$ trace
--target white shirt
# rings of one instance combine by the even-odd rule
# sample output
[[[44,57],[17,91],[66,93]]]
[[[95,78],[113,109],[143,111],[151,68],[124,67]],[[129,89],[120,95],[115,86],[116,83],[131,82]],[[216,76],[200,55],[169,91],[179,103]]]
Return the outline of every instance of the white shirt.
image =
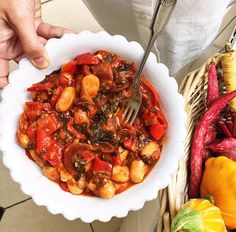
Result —
[[[156,42],[156,46],[159,50],[161,62],[166,64],[172,74],[176,72],[185,65],[194,60],[212,43],[217,33],[227,7],[236,0],[177,0],[177,3],[167,26]],[[120,34],[125,36],[130,41],[134,40],[139,42],[145,49],[149,35],[149,25],[156,2],[156,0],[83,0],[100,25],[110,34]]]

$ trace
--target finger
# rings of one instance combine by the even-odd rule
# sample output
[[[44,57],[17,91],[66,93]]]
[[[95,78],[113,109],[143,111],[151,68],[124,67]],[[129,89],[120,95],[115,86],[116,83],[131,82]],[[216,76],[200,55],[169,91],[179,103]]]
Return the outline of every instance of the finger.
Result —
[[[7,85],[8,83],[9,66],[8,60],[2,59],[0,59],[0,89],[1,89]]]
[[[15,58],[14,59],[14,60],[16,63],[20,63],[19,62],[21,59],[26,57],[27,56],[23,53],[21,53]],[[38,36],[38,38],[43,45],[44,45],[48,42],[47,41],[45,38]]]
[[[69,33],[76,33],[72,31],[72,30],[61,27],[53,26],[49,24],[45,23],[41,22],[43,23],[40,23],[37,29],[37,33],[38,35],[43,37],[47,39],[54,38],[59,38],[63,36],[64,34]]]
[[[35,66],[41,69],[48,67],[50,62],[49,58],[45,49],[43,45],[39,40],[37,36],[34,24],[34,18],[31,16],[27,16],[27,13],[25,16],[21,13],[22,14],[13,14],[13,16],[9,16],[11,25],[12,25],[16,32],[21,42],[22,48],[27,57],[28,57]]]
[[[44,45],[46,45],[47,41],[48,40],[43,37],[39,36],[38,37],[39,41]]]

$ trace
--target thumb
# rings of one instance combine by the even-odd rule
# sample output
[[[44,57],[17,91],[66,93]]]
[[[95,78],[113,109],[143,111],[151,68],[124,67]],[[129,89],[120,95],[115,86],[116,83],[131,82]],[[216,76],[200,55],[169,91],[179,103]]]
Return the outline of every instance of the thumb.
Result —
[[[8,78],[7,78],[9,71],[8,60],[2,59],[0,57],[0,89],[6,86],[8,82]]]
[[[25,54],[37,68],[43,69],[48,67],[50,63],[50,60],[46,51],[43,45],[38,38],[35,28],[34,21],[33,17],[15,17],[11,19],[11,23],[15,30],[20,40],[22,46],[22,50],[23,50]]]

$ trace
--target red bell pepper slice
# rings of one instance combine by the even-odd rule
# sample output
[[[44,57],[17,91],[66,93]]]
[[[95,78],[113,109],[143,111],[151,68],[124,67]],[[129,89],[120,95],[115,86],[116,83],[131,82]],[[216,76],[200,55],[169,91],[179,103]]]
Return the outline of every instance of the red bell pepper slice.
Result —
[[[134,139],[130,138],[126,139],[123,141],[123,143],[124,147],[127,148],[127,149],[132,151],[135,152],[137,151],[137,147]]]
[[[76,130],[73,126],[74,122],[73,124],[73,119],[70,119],[67,124],[67,129],[70,134],[79,139],[85,140],[86,138],[86,136]]]
[[[115,184],[116,192],[114,193],[118,194],[122,192],[128,187],[128,183],[126,182],[127,183],[123,183]]]
[[[61,93],[62,93],[63,89],[61,86],[58,86],[54,91],[53,95],[50,101],[50,105],[54,108]]]
[[[27,129],[26,133],[30,140],[35,141],[36,141],[37,137],[37,123],[35,122],[31,124],[30,125]]]
[[[112,156],[112,164],[113,166],[117,165],[121,165],[122,162],[121,161],[120,155],[118,154],[114,155],[116,156]]]
[[[117,68],[123,64],[123,61],[121,57],[120,56],[114,55],[112,61],[112,66],[115,68]]]
[[[166,131],[166,129],[168,125],[167,121],[164,116],[160,110],[158,110],[155,116],[157,121],[156,122],[156,123],[150,126],[150,131],[151,135],[155,138],[153,139],[160,140],[165,133]]]
[[[104,161],[103,161],[97,157],[96,156],[93,160],[93,161],[92,165],[91,170],[95,172],[106,172],[111,173],[112,169],[112,165]]]
[[[88,163],[94,159],[95,157],[95,153],[94,152],[89,150],[84,150],[86,151],[81,152],[79,155],[80,158],[87,163]]]
[[[166,119],[161,111],[158,111],[157,114],[157,118],[158,122],[162,125],[163,128],[167,128],[168,124],[167,120]]]
[[[37,120],[40,115],[41,110],[40,112],[38,109],[37,111],[30,111],[26,112],[26,114],[28,118],[30,121],[34,121]]]
[[[26,107],[25,111],[34,111],[41,110],[45,110],[47,111],[51,109],[51,107],[49,103],[33,102],[26,102],[25,105]]]
[[[77,62],[75,61],[70,61],[70,62],[63,64],[61,70],[62,73],[68,73],[73,75],[77,73]]]
[[[144,120],[146,126],[152,125],[156,124],[157,120],[157,115],[156,115],[148,109],[145,109],[143,112],[142,117]]]
[[[59,80],[59,84],[64,88],[70,86],[74,83],[74,79],[73,81],[71,74],[67,73],[61,73]]]
[[[64,182],[60,182],[60,186],[63,191],[69,192],[69,189],[66,183]]]
[[[78,65],[95,65],[99,63],[99,59],[96,55],[89,53],[86,53],[82,54],[78,56],[75,58]]]
[[[151,94],[153,98],[153,105],[155,106],[159,104],[159,96],[156,90],[150,82],[146,79],[142,78],[142,79],[141,83],[144,88],[149,91],[150,91]]]
[[[26,90],[29,91],[38,91],[51,90],[53,85],[51,82],[47,82],[47,83],[40,84],[39,82],[39,84],[35,84],[31,86],[31,87]]]
[[[37,150],[38,154],[41,154],[44,150],[45,152],[47,148],[52,144],[53,140],[50,135],[49,137],[46,132],[42,128],[38,128],[37,131]]]
[[[160,140],[165,133],[166,131],[162,124],[158,123],[160,122],[158,120],[157,123],[153,125],[150,126],[150,132],[154,139],[156,140]]]
[[[33,102],[26,102],[25,104],[26,108],[25,106],[25,111],[27,116],[30,121],[35,121],[39,117],[42,112],[42,110],[43,110],[47,111],[51,109],[51,107],[49,103]]]
[[[111,53],[107,51],[103,50],[99,50],[95,53],[98,54],[99,54],[106,57],[111,55]]]
[[[48,161],[51,165],[57,168],[58,168],[62,161],[62,149],[57,142],[54,141],[48,148],[44,156],[44,159]]]
[[[90,67],[87,65],[83,65],[82,68],[84,76],[89,75],[91,74]]]
[[[38,127],[43,129],[47,135],[50,135],[60,128],[61,128],[62,124],[56,119],[56,115],[52,113],[50,114],[45,114],[41,117],[38,119],[37,124],[38,122]]]

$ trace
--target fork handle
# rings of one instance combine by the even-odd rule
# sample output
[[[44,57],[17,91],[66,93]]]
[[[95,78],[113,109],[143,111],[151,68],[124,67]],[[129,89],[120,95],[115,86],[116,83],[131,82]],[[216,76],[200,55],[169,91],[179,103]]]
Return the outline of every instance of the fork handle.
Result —
[[[157,38],[164,28],[168,21],[172,11],[177,1],[178,0],[159,0],[155,7],[149,28],[150,30],[150,36],[149,41],[138,70],[136,76],[134,80],[134,84],[135,88],[139,88],[139,87],[141,83],[141,79],[144,66],[152,48]]]

